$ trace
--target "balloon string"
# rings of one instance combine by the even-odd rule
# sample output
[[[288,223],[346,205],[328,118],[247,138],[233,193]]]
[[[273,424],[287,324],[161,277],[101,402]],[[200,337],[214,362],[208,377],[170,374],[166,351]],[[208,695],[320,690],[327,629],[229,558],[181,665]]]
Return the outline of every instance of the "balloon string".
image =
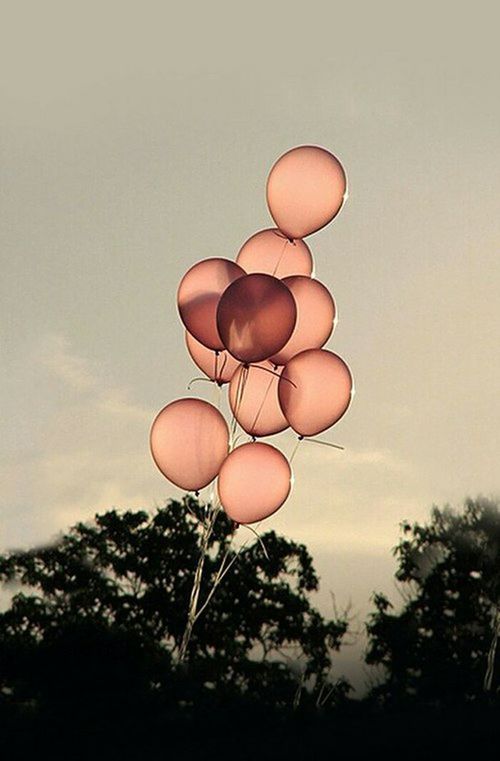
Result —
[[[259,534],[251,525],[245,524],[242,527],[248,529],[254,534],[262,548],[264,554],[267,560],[270,560],[269,555],[264,544],[264,543]],[[257,525],[260,526],[260,523]]]
[[[281,263],[286,250],[287,245],[290,241],[286,239],[282,250],[272,274],[274,276],[276,276],[276,273]]]
[[[249,372],[248,366],[243,365],[238,380],[235,403],[235,406],[233,412],[231,427],[231,440],[233,442],[236,431],[237,421],[237,417],[243,398],[244,391],[246,384]]]
[[[195,623],[207,606],[221,580],[235,561],[243,547],[238,550],[233,558],[224,569],[222,565],[217,573],[212,588],[203,604],[199,605],[199,598],[205,561],[208,556],[209,543],[214,529],[214,525],[218,514],[222,508],[220,497],[216,499],[215,486],[213,482],[210,494],[210,501],[205,507],[205,515],[202,521],[203,528],[197,565],[195,571],[188,609],[187,620],[179,650],[178,658],[181,663],[185,659]],[[238,379],[235,410],[231,427],[231,433],[229,451],[234,449],[236,428],[236,415],[242,400],[245,386],[249,371],[248,366],[243,366],[242,370]],[[206,378],[197,378],[192,381],[201,380],[213,382]],[[219,385],[219,406],[221,390]]]
[[[219,351],[215,350],[214,351],[214,381],[216,381],[219,379],[218,372],[218,361]]]
[[[211,379],[203,377],[195,377],[188,383],[187,388],[189,390],[191,389],[191,385],[196,382],[202,381],[211,383],[213,382]]]
[[[232,411],[232,415],[230,429],[231,433],[230,440],[230,452],[234,445],[234,440],[236,429],[236,417],[235,413],[236,405],[239,397],[241,384],[242,374],[240,373],[238,377],[236,388],[235,408]]]
[[[333,448],[335,448],[341,450],[345,450],[345,447],[332,443],[313,438],[305,437],[305,439],[303,440],[310,442],[315,443]]]
[[[252,424],[249,431],[253,433],[259,417],[262,411],[273,382],[273,379],[271,378],[268,385],[263,397],[262,401],[259,407]]]
[[[285,381],[290,383],[296,388],[297,388],[296,384],[292,381],[276,371],[269,368],[263,367],[261,365],[253,364],[250,366],[272,374],[277,377],[284,380]]]
[[[188,608],[188,614],[186,623],[178,654],[179,663],[185,660],[194,625],[198,614],[198,605],[204,567],[205,561],[207,557],[210,540],[214,526],[220,507],[213,507],[208,506],[207,515],[203,523],[203,530],[200,543],[200,550],[193,580]]]
[[[236,414],[238,414],[240,407],[243,402],[243,398],[249,374],[249,367],[243,365],[242,374],[242,382],[240,396],[236,408]]]
[[[228,357],[226,353],[223,357],[222,365],[219,371],[219,376],[218,380],[220,380],[222,379],[222,375],[223,373],[228,360]]]
[[[220,412],[221,406],[221,386],[218,382],[214,382],[214,393],[215,405]]]
[[[233,410],[231,419],[230,430],[230,440],[229,451],[231,452],[233,449],[235,444],[236,424],[236,420],[235,411]],[[239,391],[238,391],[240,383],[240,379],[238,379],[237,389],[236,396],[238,396]]]
[[[289,463],[291,464],[297,452],[298,448],[300,444],[303,439],[299,435],[296,442],[293,450],[289,458]]]

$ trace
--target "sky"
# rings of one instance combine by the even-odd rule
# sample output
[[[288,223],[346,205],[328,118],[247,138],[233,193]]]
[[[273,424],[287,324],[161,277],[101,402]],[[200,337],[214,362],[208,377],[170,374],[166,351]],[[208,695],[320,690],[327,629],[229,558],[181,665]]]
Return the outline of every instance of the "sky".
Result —
[[[425,521],[433,504],[459,506],[467,495],[499,495],[499,387],[500,107],[497,84],[499,59],[493,3],[388,3],[253,3],[79,2],[0,2],[4,19],[0,40],[1,156],[1,329],[0,550],[50,541],[76,521],[112,507],[151,509],[180,494],[154,467],[148,451],[149,426],[159,408],[187,393],[187,383],[198,373],[186,353],[175,298],[180,277],[195,261],[212,256],[234,257],[248,236],[273,224],[265,203],[265,180],[274,161],[289,148],[303,143],[324,145],[341,159],[349,177],[349,201],[333,223],[308,239],[318,278],[334,293],[340,321],[327,347],[345,357],[355,377],[356,395],[348,413],[325,438],[345,446],[344,452],[303,442],[294,460],[295,489],[285,506],[259,529],[274,529],[309,546],[321,578],[320,608],[331,613],[331,591],[340,609],[350,604],[355,626],[361,630],[373,590],[386,590],[396,602],[393,549],[402,519]],[[363,638],[339,659],[339,666],[359,687],[365,679],[358,664]],[[271,441],[289,455],[295,439],[287,432]],[[210,400],[209,384],[199,384],[195,392]]]

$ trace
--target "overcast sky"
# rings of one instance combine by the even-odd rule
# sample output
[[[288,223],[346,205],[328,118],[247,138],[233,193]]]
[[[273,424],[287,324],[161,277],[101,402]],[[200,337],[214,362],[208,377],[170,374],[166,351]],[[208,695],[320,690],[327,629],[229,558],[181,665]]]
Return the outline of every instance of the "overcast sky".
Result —
[[[5,10],[0,49],[1,139],[1,462],[0,549],[47,541],[74,522],[108,508],[151,508],[180,492],[163,480],[150,459],[147,436],[153,416],[164,404],[186,393],[186,384],[197,372],[186,354],[174,298],[179,280],[192,263],[209,256],[233,257],[253,232],[272,225],[265,203],[265,180],[273,161],[288,148],[301,143],[322,144],[340,157],[349,176],[350,199],[337,220],[308,240],[315,259],[316,276],[333,291],[341,319],[328,346],[346,359],[353,370],[357,392],[351,409],[327,437],[347,448],[342,452],[304,443],[294,461],[295,489],[286,506],[260,528],[273,528],[309,546],[322,577],[320,604],[327,613],[331,589],[341,607],[350,600],[361,621],[374,588],[394,592],[392,549],[402,518],[425,520],[432,503],[459,505],[466,495],[499,494],[499,394],[500,109],[498,75],[500,60],[491,3],[477,3],[469,14],[451,3],[314,3],[255,3],[78,2],[0,3]],[[289,455],[294,438],[284,433],[272,441]],[[196,392],[210,399],[211,388],[200,383]]]

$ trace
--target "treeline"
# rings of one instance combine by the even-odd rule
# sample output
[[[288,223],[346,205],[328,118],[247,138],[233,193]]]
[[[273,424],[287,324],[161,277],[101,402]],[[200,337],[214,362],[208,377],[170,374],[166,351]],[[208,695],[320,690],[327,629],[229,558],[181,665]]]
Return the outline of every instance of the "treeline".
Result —
[[[0,555],[0,578],[12,600],[0,615],[0,703],[1,741],[10,758],[256,758],[304,758],[364,748],[389,755],[462,752],[467,747],[484,751],[499,744],[497,638],[500,631],[500,513],[497,501],[484,499],[468,500],[461,511],[434,508],[427,524],[405,524],[396,550],[396,579],[405,602],[395,609],[384,595],[374,594],[374,608],[368,620],[366,662],[377,670],[374,683],[364,700],[354,700],[348,682],[335,674],[335,655],[349,636],[348,617],[340,612],[327,619],[311,603],[311,593],[318,588],[318,578],[306,547],[269,532],[238,549],[233,545],[233,524],[220,513],[211,535],[200,584],[197,617],[185,657],[180,657],[194,575],[198,564],[200,532],[207,513],[197,501],[187,497],[180,503],[172,501],[154,513],[111,511],[72,528],[53,546]]]

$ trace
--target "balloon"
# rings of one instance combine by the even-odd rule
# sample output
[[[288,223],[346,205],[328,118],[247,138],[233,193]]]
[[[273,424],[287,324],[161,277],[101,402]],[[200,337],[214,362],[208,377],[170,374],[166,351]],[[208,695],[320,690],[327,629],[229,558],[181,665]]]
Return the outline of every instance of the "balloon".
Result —
[[[313,268],[313,261],[311,253],[305,242],[299,239],[290,242],[278,229],[267,229],[256,233],[244,243],[236,258],[237,263],[248,273],[258,272],[270,274],[281,279],[291,275],[300,275],[311,276]]]
[[[157,466],[166,478],[182,489],[196,491],[209,484],[217,475],[223,462],[227,455],[229,446],[229,433],[227,424],[221,413],[212,405],[204,400],[193,398],[183,398],[169,404],[161,410],[153,422],[150,434],[150,447],[153,458]]]
[[[302,238],[322,228],[336,216],[340,209],[346,196],[347,181],[343,167],[337,158],[325,149],[315,146],[300,146],[290,150],[279,158],[272,168],[267,181],[267,201],[270,213],[276,224],[283,234],[292,239]]]
[[[258,442],[251,442],[238,447],[231,452],[222,465],[218,480],[218,493],[222,506],[229,517],[238,523],[247,524],[262,520],[277,511],[288,497],[291,487],[291,468],[285,456],[273,446]]]
[[[237,421],[246,433],[253,436],[265,436],[281,432],[289,426],[279,404],[277,391],[279,378],[272,370],[272,366],[268,361],[246,368],[241,364],[232,377],[229,387],[229,401],[231,409]]]
[[[317,280],[302,276],[292,276],[283,279],[295,299],[297,307],[297,321],[291,337],[285,346],[276,354],[270,357],[269,361],[277,365],[285,365],[293,356],[306,349],[323,347],[333,332],[336,314],[335,303],[327,288]]]
[[[200,342],[209,349],[220,350],[224,347],[218,332],[216,322],[216,312],[221,295],[232,282],[246,274],[244,270],[234,262],[223,258],[210,258],[199,262],[189,269],[180,282],[177,295],[178,308],[181,319],[188,331]]]
[[[294,298],[286,285],[280,280],[268,274],[253,273],[240,278],[231,284],[222,295],[217,311],[217,327],[224,345],[231,354],[243,363],[258,362],[276,353],[286,344],[292,333],[295,325],[297,312]]]
[[[345,362],[337,355],[327,350],[317,349],[306,350],[295,356],[284,367],[278,386],[278,394],[281,407],[291,427],[301,436],[313,436],[327,429],[339,420],[347,410],[351,401],[353,384],[351,372]]]
[[[219,351],[210,350],[198,341],[187,331],[185,333],[185,340],[188,351],[195,364],[213,381],[215,381],[220,386],[230,381],[235,371],[239,365],[238,361],[235,359],[225,350]]]

